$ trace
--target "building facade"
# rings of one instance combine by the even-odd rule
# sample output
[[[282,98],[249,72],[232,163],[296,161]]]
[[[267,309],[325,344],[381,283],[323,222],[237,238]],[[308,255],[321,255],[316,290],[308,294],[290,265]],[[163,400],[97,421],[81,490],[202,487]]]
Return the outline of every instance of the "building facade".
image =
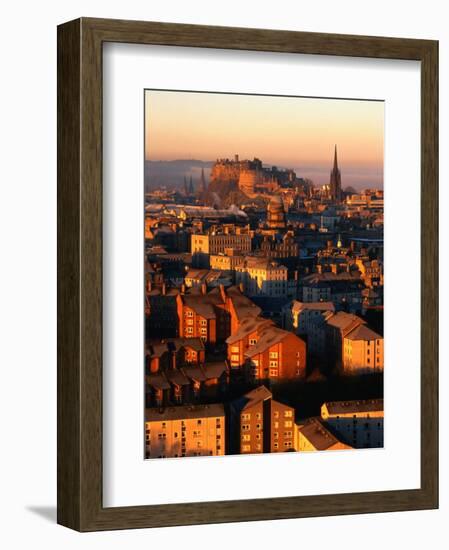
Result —
[[[272,393],[264,386],[260,386],[233,402],[230,409],[231,436],[230,443],[234,452],[242,454],[252,454],[289,451],[294,449],[294,434],[295,418],[294,409],[290,407],[272,399]]]
[[[322,405],[321,410],[321,418],[340,439],[355,448],[379,448],[383,447],[384,441],[384,408],[383,399],[375,399],[371,400],[329,402]]]
[[[383,337],[365,325],[360,325],[345,335],[343,342],[343,370],[345,374],[364,374],[383,371],[384,365],[384,344]]]
[[[145,458],[167,458],[191,456],[216,456],[225,454],[225,412],[222,404],[213,404],[211,405],[180,406],[163,409],[157,408],[145,409]]]

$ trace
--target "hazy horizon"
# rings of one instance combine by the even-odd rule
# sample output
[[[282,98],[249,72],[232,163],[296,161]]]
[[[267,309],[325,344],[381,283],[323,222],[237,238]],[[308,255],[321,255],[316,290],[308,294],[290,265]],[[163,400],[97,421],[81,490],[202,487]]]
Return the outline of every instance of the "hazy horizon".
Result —
[[[332,166],[335,145],[337,145],[339,167],[341,171],[343,187],[351,186],[358,189],[370,186],[383,188],[384,106],[383,102],[374,101],[227,94],[221,93],[159,91],[147,90],[145,94],[145,159],[153,161],[191,161],[212,162],[219,158],[233,158],[236,153],[240,159],[258,158],[265,164],[294,169],[299,177],[310,178],[317,185],[327,184]]]

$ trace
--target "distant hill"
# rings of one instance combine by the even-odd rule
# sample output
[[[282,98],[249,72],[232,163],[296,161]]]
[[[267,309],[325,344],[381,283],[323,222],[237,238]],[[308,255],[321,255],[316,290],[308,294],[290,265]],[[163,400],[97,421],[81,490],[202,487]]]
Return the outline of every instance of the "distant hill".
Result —
[[[145,187],[146,191],[159,187],[164,186],[168,188],[183,188],[184,182],[184,175],[188,181],[191,175],[194,187],[195,189],[200,181],[201,169],[204,169],[206,181],[208,182],[213,162],[191,159],[186,160],[181,159],[170,161],[145,161],[144,175]]]

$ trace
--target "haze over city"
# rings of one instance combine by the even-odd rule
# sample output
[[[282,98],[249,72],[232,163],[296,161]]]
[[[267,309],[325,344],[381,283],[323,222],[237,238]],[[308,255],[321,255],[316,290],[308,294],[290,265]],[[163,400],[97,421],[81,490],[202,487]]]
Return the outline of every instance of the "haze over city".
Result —
[[[344,187],[351,186],[358,190],[367,187],[383,188],[384,102],[373,101],[267,96],[187,92],[172,92],[147,90],[145,97],[145,158],[151,161],[169,161],[192,159],[210,162],[217,158],[230,157],[237,153],[243,158],[262,158],[264,163],[293,169],[302,177],[312,179],[316,185],[328,184],[334,147],[338,142],[339,160]]]

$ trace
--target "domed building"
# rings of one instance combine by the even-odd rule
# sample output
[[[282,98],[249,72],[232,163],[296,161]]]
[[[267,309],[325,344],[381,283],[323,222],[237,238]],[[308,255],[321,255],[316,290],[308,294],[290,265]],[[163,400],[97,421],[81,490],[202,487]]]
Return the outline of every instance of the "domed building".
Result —
[[[268,205],[267,210],[267,224],[270,229],[286,229],[286,219],[283,201],[280,195],[273,195]]]

